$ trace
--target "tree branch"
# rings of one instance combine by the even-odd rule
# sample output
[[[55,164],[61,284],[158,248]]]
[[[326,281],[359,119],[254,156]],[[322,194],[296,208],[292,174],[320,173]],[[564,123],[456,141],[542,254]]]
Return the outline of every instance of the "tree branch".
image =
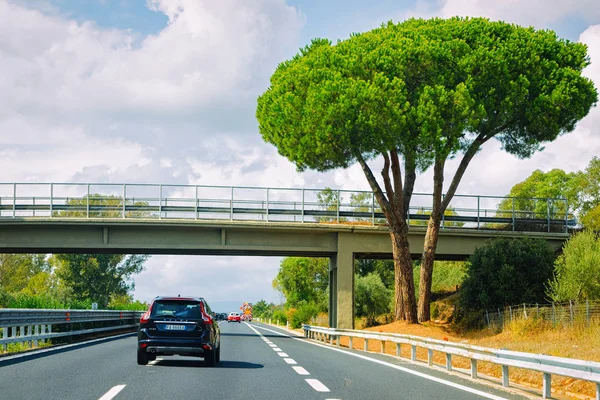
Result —
[[[403,210],[405,214],[405,218],[407,218],[410,211],[410,203],[413,192],[416,179],[416,164],[414,154],[404,154],[405,160],[405,182],[403,190]]]
[[[487,135],[480,133],[477,137],[471,144],[464,154],[462,159],[449,187],[442,204],[441,210],[442,214],[446,209],[455,194],[459,184],[465,172],[467,167],[471,160],[483,144],[488,140],[494,136],[494,134],[485,136]]]
[[[402,198],[403,194],[402,183],[402,177],[398,153],[396,149],[390,151],[391,161],[391,166],[394,183],[394,196],[392,202],[395,209],[401,214],[399,215],[404,215],[403,203]]]
[[[391,207],[389,202],[382,190],[379,184],[375,178],[370,168],[366,163],[364,159],[361,154],[355,154],[355,155],[364,172],[368,182],[372,189],[374,193],[375,197],[380,205],[386,217],[390,218],[393,214],[391,211]]]
[[[394,191],[392,186],[390,177],[389,173],[390,167],[390,158],[387,152],[383,150],[382,154],[384,159],[384,165],[381,172],[384,182],[384,184],[388,198],[388,199],[392,204],[394,196]]]

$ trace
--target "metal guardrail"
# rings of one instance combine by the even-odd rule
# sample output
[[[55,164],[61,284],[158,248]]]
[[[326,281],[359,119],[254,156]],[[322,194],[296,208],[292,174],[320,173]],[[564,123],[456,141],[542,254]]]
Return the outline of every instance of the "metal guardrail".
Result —
[[[96,218],[130,218],[241,220],[280,222],[356,223],[370,225],[385,225],[385,217],[372,192],[322,189],[226,186],[76,183],[0,183],[0,217],[52,217],[89,219]],[[576,222],[569,213],[567,199],[500,197],[502,196],[454,195],[451,215],[443,215],[441,228],[500,229],[518,231],[565,232]],[[432,194],[413,193],[408,217],[409,225],[426,225],[432,204]],[[497,211],[502,201],[511,205],[510,210]]]
[[[536,371],[543,373],[543,383],[542,392],[543,398],[551,398],[551,375],[558,375],[596,383],[596,400],[600,400],[600,362],[595,362],[505,350],[500,350],[408,335],[385,333],[377,333],[366,331],[339,329],[303,325],[305,337],[318,340],[333,345],[334,341],[340,347],[340,337],[349,337],[349,347],[353,348],[352,338],[359,338],[364,339],[364,350],[368,352],[368,340],[376,340],[381,342],[381,350],[383,354],[386,342],[396,343],[396,356],[401,357],[401,344],[411,345],[411,361],[417,362],[417,348],[423,348],[428,350],[428,365],[433,366],[433,352],[437,351],[445,354],[446,358],[445,368],[449,371],[453,370],[452,359],[453,355],[464,357],[470,360],[470,377],[476,379],[478,374],[477,367],[477,361],[489,362],[502,366],[502,387],[509,387],[509,367],[521,368]]]
[[[56,338],[96,333],[137,327],[137,323],[143,312],[137,311],[89,310],[60,310],[38,309],[0,309],[0,348],[6,351],[9,343],[25,343],[29,347],[38,346],[39,342]],[[68,326],[93,324],[100,323],[105,326],[74,330],[70,329],[57,331],[53,331],[56,326]]]

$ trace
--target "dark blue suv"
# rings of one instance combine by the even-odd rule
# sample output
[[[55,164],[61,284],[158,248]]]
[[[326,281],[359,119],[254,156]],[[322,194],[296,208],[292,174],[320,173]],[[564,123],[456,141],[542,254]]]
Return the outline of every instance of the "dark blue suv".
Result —
[[[168,356],[173,355],[203,357],[206,366],[213,366],[220,361],[220,332],[218,324],[212,317],[213,313],[205,300],[199,297],[156,297],[148,310],[141,318],[138,333],[137,363],[144,366],[150,361],[155,360],[158,355]]]

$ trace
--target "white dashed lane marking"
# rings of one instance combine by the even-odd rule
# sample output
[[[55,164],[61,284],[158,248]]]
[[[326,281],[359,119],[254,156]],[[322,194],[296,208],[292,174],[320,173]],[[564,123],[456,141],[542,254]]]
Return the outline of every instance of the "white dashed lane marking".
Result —
[[[291,365],[295,372],[299,374],[305,376],[310,374],[306,369],[300,366],[296,365],[297,363],[294,359],[290,358],[287,353],[283,352],[281,348],[277,347],[274,343],[267,339],[259,332],[254,328],[254,327],[250,327],[253,331],[259,335],[264,341],[270,347],[288,364]],[[323,383],[316,379],[304,379],[315,391],[320,392],[331,392]],[[329,400],[340,400],[338,399],[326,399]],[[277,333],[281,335],[280,333],[276,332]]]
[[[100,400],[109,400],[113,399],[116,395],[126,387],[126,385],[122,384],[124,385],[117,385],[112,388],[99,399]]]
[[[293,369],[300,375],[310,375],[310,373],[304,368],[300,366],[292,366]]]
[[[316,379],[305,379],[308,384],[314,389],[319,392],[330,392],[330,390],[323,384],[318,380]]]

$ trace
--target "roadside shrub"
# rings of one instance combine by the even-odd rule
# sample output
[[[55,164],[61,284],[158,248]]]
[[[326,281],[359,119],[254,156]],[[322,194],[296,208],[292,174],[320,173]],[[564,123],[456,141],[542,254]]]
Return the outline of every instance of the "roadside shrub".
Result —
[[[319,307],[314,303],[303,303],[297,308],[293,314],[290,319],[290,323],[291,327],[295,329],[300,328],[304,324],[309,324],[312,318],[318,315],[319,311]]]
[[[286,313],[281,309],[275,309],[273,312],[272,318],[273,322],[280,324],[286,324],[288,320]]]
[[[481,310],[503,308],[509,305],[527,303],[542,303],[546,301],[546,283],[552,278],[555,258],[553,251],[543,239],[523,238],[525,239],[495,239],[476,249],[474,253],[470,258],[467,270],[467,276],[460,291],[460,305],[467,310]]]

